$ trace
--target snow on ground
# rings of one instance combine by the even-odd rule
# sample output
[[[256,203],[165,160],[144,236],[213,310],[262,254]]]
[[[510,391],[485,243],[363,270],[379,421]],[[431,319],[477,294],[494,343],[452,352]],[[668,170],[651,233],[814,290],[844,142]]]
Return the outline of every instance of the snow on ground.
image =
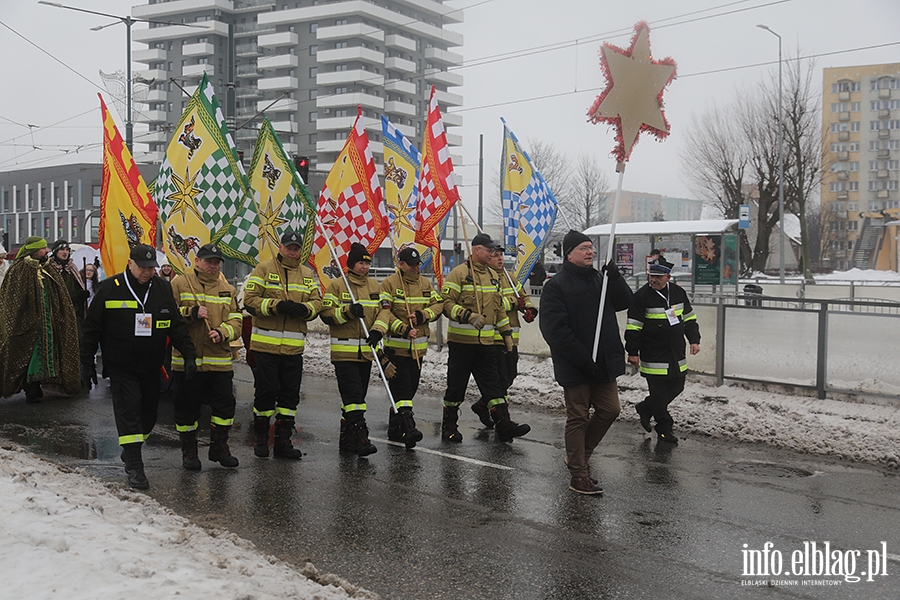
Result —
[[[7,444],[0,448],[0,570],[4,574],[0,598],[52,598],[85,599],[130,597],[169,598],[179,595],[184,598],[212,597],[239,600],[298,598],[323,600],[378,597],[333,576],[320,576],[310,562],[301,570],[257,551],[253,544],[227,532],[208,532],[171,512],[146,495],[129,491],[116,484],[106,484],[77,470],[57,466]]]
[[[895,404],[884,405],[842,401],[776,392],[761,386],[735,384],[718,387],[689,377],[685,390],[669,408],[675,420],[675,431],[743,442],[758,442],[806,453],[830,456],[900,469],[900,438],[896,434],[900,426],[900,411]],[[564,411],[562,388],[555,383],[551,359],[522,355],[519,362],[519,375],[510,391],[510,404],[529,404]],[[618,420],[639,427],[634,405],[645,398],[647,387],[644,379],[637,374],[618,378],[622,411]],[[420,388],[440,397],[446,386],[446,369],[447,351],[437,352],[432,345],[424,361]],[[304,371],[324,376],[334,376],[333,366],[328,362],[328,343],[324,334],[311,333],[305,350]],[[469,396],[473,402],[477,397],[477,388],[470,381]],[[380,385],[374,375],[370,386]]]

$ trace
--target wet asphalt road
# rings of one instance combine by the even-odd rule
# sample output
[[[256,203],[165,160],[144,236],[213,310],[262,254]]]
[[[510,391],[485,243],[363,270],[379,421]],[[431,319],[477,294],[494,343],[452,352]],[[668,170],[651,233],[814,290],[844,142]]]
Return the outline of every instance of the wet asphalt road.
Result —
[[[531,424],[533,432],[511,444],[499,444],[466,407],[462,419],[463,444],[453,446],[440,442],[440,399],[420,394],[415,415],[425,438],[415,452],[386,442],[387,400],[379,381],[370,385],[368,422],[378,453],[364,460],[338,453],[339,400],[333,379],[306,376],[295,441],[305,453],[301,462],[254,458],[250,434],[252,385],[249,368],[237,365],[238,414],[230,446],[242,465],[230,471],[208,462],[201,447],[202,473],[184,472],[169,399],[162,400],[159,425],[144,449],[151,497],[201,525],[225,528],[255,543],[260,550],[301,566],[305,561],[388,598],[570,599],[575,598],[896,598],[900,573],[900,498],[897,473],[756,446],[736,444],[692,436],[675,447],[656,442],[633,421],[616,423],[594,457],[593,468],[606,492],[603,497],[582,496],[569,491],[562,450],[563,414],[513,406],[513,419]],[[48,395],[41,405],[25,405],[23,395],[0,401],[0,435],[61,463],[80,466],[107,481],[124,482],[106,381],[88,396],[72,399]],[[744,576],[744,547],[761,551],[767,541],[783,555],[783,570],[791,569],[791,554],[812,541],[845,551],[861,550],[855,573],[868,569],[866,550],[880,550],[886,541],[888,575],[849,584],[841,576]],[[773,587],[757,585],[773,579],[782,580]],[[201,426],[205,446],[208,427]]]

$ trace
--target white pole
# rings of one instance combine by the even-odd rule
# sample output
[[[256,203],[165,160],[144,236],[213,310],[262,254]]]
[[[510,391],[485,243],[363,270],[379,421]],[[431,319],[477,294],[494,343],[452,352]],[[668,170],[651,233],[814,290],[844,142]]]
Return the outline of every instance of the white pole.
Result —
[[[609,264],[613,256],[615,241],[615,230],[617,222],[617,217],[618,209],[623,183],[625,163],[617,163],[616,170],[619,174],[612,215],[610,233],[605,264]],[[596,363],[598,353],[602,322],[603,315],[608,286],[608,278],[605,272],[602,275],[602,283],[600,300],[592,354],[593,359]]]

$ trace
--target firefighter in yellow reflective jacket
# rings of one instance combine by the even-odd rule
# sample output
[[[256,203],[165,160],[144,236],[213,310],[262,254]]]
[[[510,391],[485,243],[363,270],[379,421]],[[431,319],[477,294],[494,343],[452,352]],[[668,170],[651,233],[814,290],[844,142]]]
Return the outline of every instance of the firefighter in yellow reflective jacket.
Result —
[[[388,296],[390,303],[390,318],[388,322],[388,335],[384,341],[387,351],[394,351],[391,360],[396,367],[396,375],[388,381],[397,409],[395,414],[392,408],[389,418],[388,438],[393,441],[403,442],[407,448],[412,448],[424,437],[416,427],[412,409],[412,400],[417,392],[421,371],[421,362],[427,351],[430,331],[428,324],[440,317],[443,307],[443,301],[428,279],[420,275],[420,255],[414,247],[407,247],[398,253],[398,270],[383,280],[381,286],[382,293]]]
[[[473,238],[470,259],[453,269],[446,278],[442,290],[444,301],[444,313],[450,321],[448,325],[448,383],[444,398],[442,437],[445,441],[462,442],[462,436],[458,429],[459,405],[463,402],[470,375],[474,377],[482,396],[488,399],[487,408],[500,441],[507,442],[530,432],[528,424],[517,424],[510,419],[505,389],[498,372],[497,356],[493,348],[495,332],[499,333],[507,351],[513,350],[512,333],[507,315],[503,307],[499,275],[489,267],[492,254],[501,247],[486,234],[480,233]]]
[[[269,453],[268,443],[270,416],[275,415],[275,436],[273,452],[275,457],[300,459],[303,453],[291,445],[302,379],[303,353],[308,322],[316,318],[321,310],[321,298],[319,285],[312,270],[300,263],[302,236],[298,233],[289,231],[282,236],[279,251],[275,258],[261,262],[253,270],[244,288],[244,307],[253,317],[250,347],[255,359],[254,375],[255,385],[254,414],[255,456],[267,457]]]
[[[353,453],[363,457],[377,452],[377,448],[370,443],[365,418],[367,389],[371,372],[374,347],[381,341],[387,329],[386,317],[390,314],[382,307],[382,295],[378,281],[368,277],[371,259],[366,247],[358,243],[352,243],[347,259],[349,290],[342,277],[328,283],[322,304],[322,320],[330,326],[331,344],[331,361],[334,366],[342,404],[342,412],[339,443],[339,450]],[[387,373],[394,368],[385,356],[382,363]],[[367,337],[361,321],[364,321],[369,332]]]
[[[519,318],[519,311],[524,312],[523,317],[526,323],[532,323],[537,315],[538,311],[531,301],[530,297],[521,284],[513,279],[504,266],[504,255],[502,250],[496,250],[491,254],[490,267],[498,273],[501,290],[503,308],[507,315],[512,333],[512,349],[507,351],[503,336],[495,329],[494,346],[500,379],[505,391],[505,396],[508,400],[509,390],[518,374],[518,348],[521,325]],[[483,396],[472,407],[484,426],[490,428],[494,426],[488,407],[489,398]]]
[[[188,470],[200,471],[201,463],[198,457],[197,432],[202,404],[208,404],[211,410],[209,459],[231,469],[238,466],[238,459],[231,455],[227,442],[235,411],[231,342],[240,336],[242,317],[237,307],[235,289],[221,275],[221,266],[224,260],[220,249],[215,244],[206,244],[197,251],[195,267],[172,280],[172,290],[181,315],[185,318],[192,341],[196,349],[197,374],[187,382],[184,377],[184,358],[177,349],[173,350],[172,365],[176,391],[174,406],[174,420],[182,444],[183,467]]]

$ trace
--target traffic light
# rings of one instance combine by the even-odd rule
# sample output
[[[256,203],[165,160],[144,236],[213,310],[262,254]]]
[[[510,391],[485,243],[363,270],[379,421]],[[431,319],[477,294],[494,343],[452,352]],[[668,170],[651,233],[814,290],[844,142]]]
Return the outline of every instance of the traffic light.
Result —
[[[244,158],[244,151],[242,150],[237,150],[238,160],[241,164],[243,164]]]
[[[463,253],[462,252],[462,244],[458,242],[454,244],[454,253],[458,255]]]
[[[561,242],[557,242],[553,245],[554,253],[557,257],[562,257],[562,246]]]
[[[303,156],[299,157],[295,157],[295,166],[305,185],[309,185],[309,169],[310,161],[308,157]]]

